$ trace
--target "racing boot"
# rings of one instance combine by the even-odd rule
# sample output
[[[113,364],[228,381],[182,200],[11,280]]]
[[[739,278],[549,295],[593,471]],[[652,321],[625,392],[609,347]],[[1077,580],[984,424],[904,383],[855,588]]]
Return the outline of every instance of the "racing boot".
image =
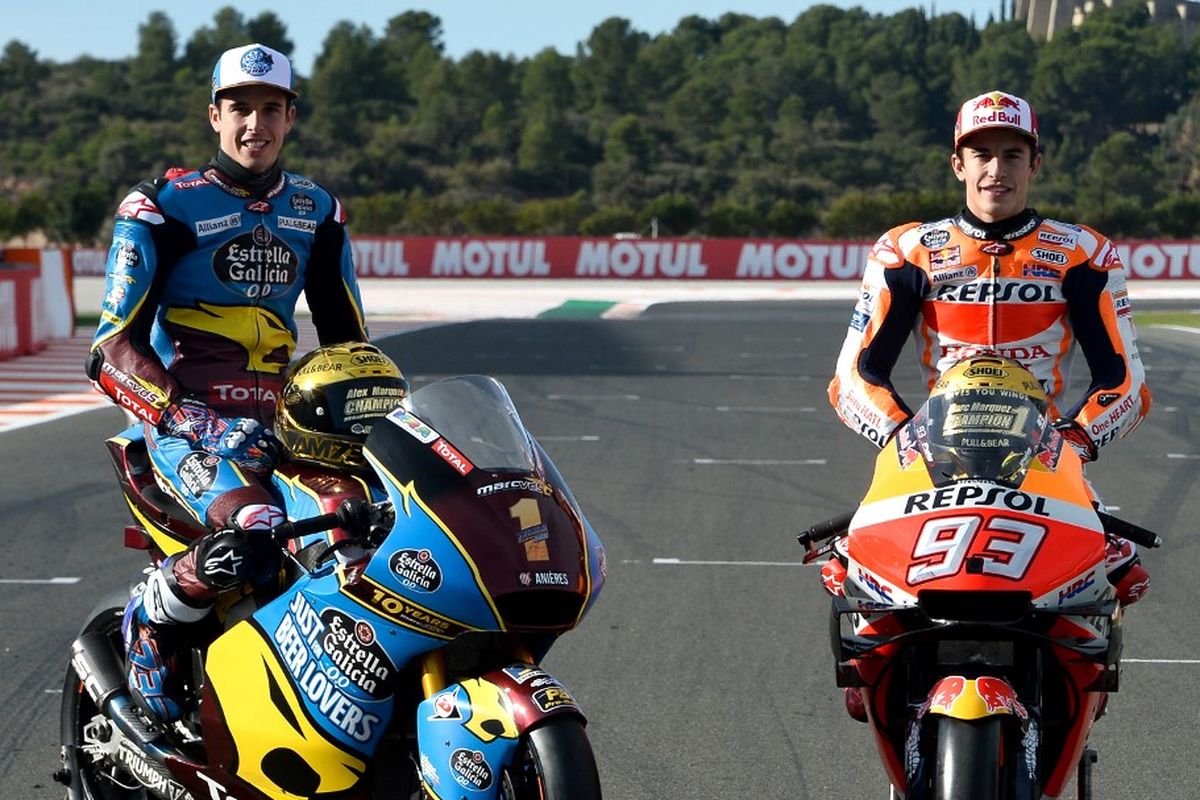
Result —
[[[174,671],[173,656],[177,648],[209,613],[220,594],[249,583],[257,587],[268,582],[278,573],[280,550],[263,532],[285,520],[283,512],[274,506],[257,504],[239,509],[232,517],[233,528],[214,531],[199,538],[187,550],[150,571],[144,590],[130,600],[123,619],[123,633],[126,649],[130,690],[135,701],[146,711],[164,722],[172,722],[182,716],[182,686]]]
[[[125,610],[122,625],[128,669],[127,678],[132,698],[144,711],[163,722],[173,722],[182,716],[182,687],[175,670],[174,657],[181,637],[179,627],[202,620],[209,613],[212,603],[196,606],[184,601],[172,587],[174,562],[168,560],[160,567],[151,570],[142,591],[132,597]]]
[[[1105,567],[1108,580],[1115,588],[1117,597],[1122,606],[1129,606],[1138,600],[1148,591],[1150,579],[1148,572],[1142,564],[1135,545],[1126,539],[1110,536],[1106,549],[1106,558]]]

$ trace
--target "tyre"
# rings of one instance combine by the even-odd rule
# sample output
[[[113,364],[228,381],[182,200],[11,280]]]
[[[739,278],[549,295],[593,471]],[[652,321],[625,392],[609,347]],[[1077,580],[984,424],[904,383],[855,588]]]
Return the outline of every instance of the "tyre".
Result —
[[[1001,800],[1001,750],[1003,742],[1000,719],[993,717],[975,721],[966,721],[942,716],[938,721],[937,740],[937,752],[934,777],[934,800]]]
[[[74,667],[68,664],[64,681],[61,716],[61,739],[66,755],[65,767],[72,782],[66,793],[66,800],[147,800],[147,793],[121,769],[105,762],[98,762],[87,753],[84,727],[98,714],[98,710],[76,674]],[[118,653],[123,647],[121,632],[123,604],[94,611],[82,633],[98,631],[109,637]],[[107,600],[122,602],[121,595]],[[122,597],[128,598],[127,591]]]
[[[581,719],[559,714],[523,735],[513,766],[504,770],[501,787],[501,797],[505,800],[601,800],[601,788],[595,759]]]

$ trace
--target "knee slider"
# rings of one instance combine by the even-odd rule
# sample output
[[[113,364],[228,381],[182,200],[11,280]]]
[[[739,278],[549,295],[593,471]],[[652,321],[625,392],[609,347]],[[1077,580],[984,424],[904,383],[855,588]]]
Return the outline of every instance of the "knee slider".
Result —
[[[227,529],[210,533],[196,543],[196,568],[198,579],[216,591],[226,591],[247,583],[257,585],[267,582],[278,569],[280,555],[279,550],[270,537],[259,531],[235,529]]]

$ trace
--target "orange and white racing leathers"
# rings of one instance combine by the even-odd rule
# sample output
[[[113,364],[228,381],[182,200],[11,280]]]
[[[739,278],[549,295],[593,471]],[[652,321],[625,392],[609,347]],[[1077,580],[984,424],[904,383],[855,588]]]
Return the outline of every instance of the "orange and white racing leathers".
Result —
[[[1124,267],[1112,242],[1092,229],[1041,218],[1031,209],[1007,220],[987,225],[964,210],[958,216],[927,224],[909,223],[890,230],[876,242],[867,260],[862,286],[829,389],[829,399],[844,423],[881,447],[912,413],[892,386],[891,372],[910,333],[930,388],[940,373],[966,356],[990,352],[1015,359],[1035,374],[1051,399],[1051,414],[1076,419],[1098,447],[1130,432],[1150,409],[1151,400],[1137,348]],[[1077,404],[1063,408],[1076,343],[1091,371],[1091,384]]]

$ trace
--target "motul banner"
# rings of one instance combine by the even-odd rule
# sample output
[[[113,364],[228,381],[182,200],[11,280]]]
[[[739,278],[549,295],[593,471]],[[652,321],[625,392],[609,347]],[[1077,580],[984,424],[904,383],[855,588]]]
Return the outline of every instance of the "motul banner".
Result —
[[[871,243],[852,241],[811,241],[776,239],[636,239],[557,237],[384,237],[362,236],[353,239],[356,268],[360,278],[433,278],[588,279],[856,281],[860,278]],[[1200,279],[1200,241],[1138,241],[1118,242],[1118,249],[1132,279]],[[73,261],[74,275],[103,275],[107,249],[75,249]]]

